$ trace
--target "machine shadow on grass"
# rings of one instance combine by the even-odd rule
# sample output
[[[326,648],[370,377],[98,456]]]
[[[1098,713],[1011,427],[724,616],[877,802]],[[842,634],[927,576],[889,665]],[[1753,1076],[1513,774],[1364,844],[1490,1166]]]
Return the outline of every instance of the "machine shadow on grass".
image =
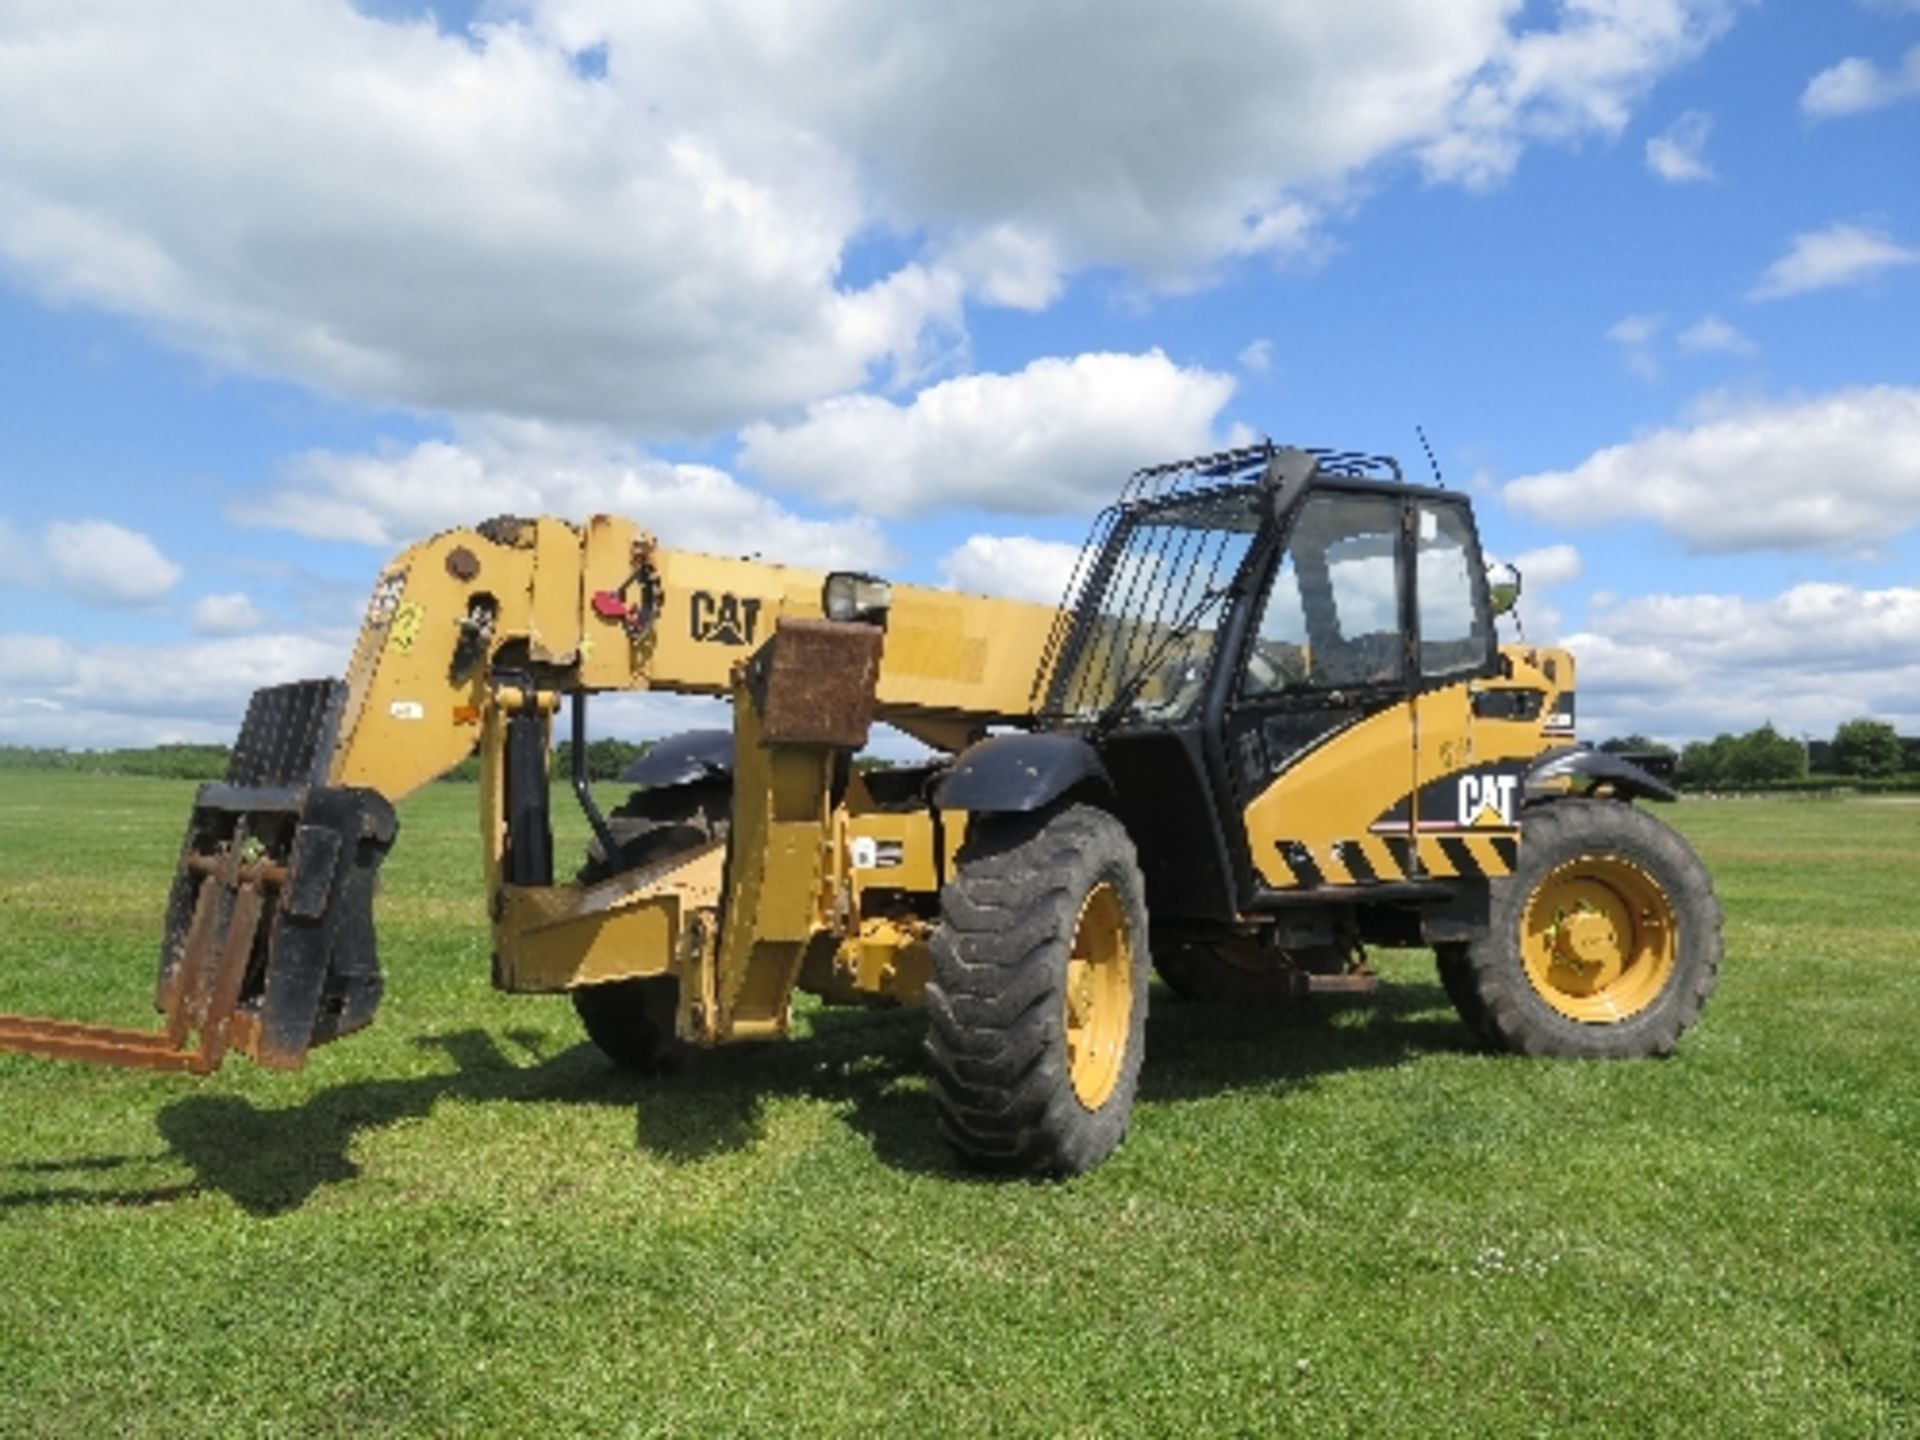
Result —
[[[425,1116],[442,1100],[630,1107],[636,1114],[636,1148],[673,1164],[690,1164],[751,1148],[763,1134],[768,1099],[806,1098],[842,1108],[847,1126],[867,1140],[880,1162],[898,1169],[967,1178],[936,1135],[919,1052],[925,1023],[918,1011],[816,1011],[807,1017],[811,1033],[792,1042],[691,1054],[671,1076],[641,1077],[612,1070],[595,1048],[582,1042],[527,1066],[501,1045],[538,1055],[550,1038],[542,1031],[466,1031],[416,1038],[416,1046],[444,1051],[456,1067],[451,1072],[341,1083],[287,1107],[263,1107],[236,1094],[191,1095],[166,1105],[155,1118],[168,1152],[146,1157],[88,1157],[13,1165],[14,1174],[77,1175],[168,1161],[185,1164],[196,1176],[190,1182],[106,1190],[74,1185],[0,1195],[0,1210],[36,1204],[151,1205],[216,1190],[253,1215],[270,1216],[298,1209],[323,1187],[353,1181],[361,1171],[349,1152],[359,1135]],[[1247,1088],[1309,1087],[1326,1074],[1396,1065],[1424,1054],[1468,1051],[1472,1042],[1434,985],[1400,983],[1365,997],[1319,997],[1298,1011],[1254,1011],[1185,1003],[1156,988],[1139,1095],[1142,1106],[1183,1102]]]

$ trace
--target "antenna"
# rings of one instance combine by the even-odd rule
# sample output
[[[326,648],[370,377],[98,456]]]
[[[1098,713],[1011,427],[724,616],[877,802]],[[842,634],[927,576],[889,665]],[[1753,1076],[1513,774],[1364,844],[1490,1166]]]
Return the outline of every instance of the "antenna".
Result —
[[[1436,486],[1444,485],[1439,465],[1422,426],[1416,424],[1415,429],[1432,471]]]

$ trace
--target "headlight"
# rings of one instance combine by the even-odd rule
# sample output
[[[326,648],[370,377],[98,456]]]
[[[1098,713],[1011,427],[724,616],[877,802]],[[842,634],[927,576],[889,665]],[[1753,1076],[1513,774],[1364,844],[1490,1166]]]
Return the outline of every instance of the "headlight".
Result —
[[[823,611],[828,619],[838,621],[858,621],[871,624],[884,624],[891,602],[891,587],[889,582],[868,574],[853,572],[834,572],[827,577],[823,590]]]

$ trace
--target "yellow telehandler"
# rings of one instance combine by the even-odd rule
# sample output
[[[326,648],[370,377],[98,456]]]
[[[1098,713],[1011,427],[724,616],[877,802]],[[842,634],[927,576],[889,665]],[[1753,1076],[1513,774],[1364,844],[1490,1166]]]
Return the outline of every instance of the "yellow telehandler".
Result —
[[[1140,470],[1097,521],[1059,609],[665,549],[628,521],[499,518],[417,543],[380,573],[347,674],[256,693],[223,781],[198,791],[168,904],[156,998],[165,1026],[156,1034],[11,1015],[0,1018],[0,1047],[68,1059],[209,1072],[232,1050],[279,1069],[372,1020],[382,989],[373,924],[376,871],[396,835],[395,802],[479,750],[481,831],[498,988],[570,994],[589,1038],[620,1067],[658,1069],[676,1049],[785,1035],[796,988],[838,1003],[925,1003],[933,1110],[960,1157],[981,1167],[1060,1176],[1096,1166],[1125,1136],[1142,1058],[1151,971],[1178,996],[1253,1006],[1371,984],[1365,946],[1431,946],[1447,993],[1480,1043],[1535,1055],[1625,1057],[1665,1054],[1701,1013],[1721,959],[1720,914],[1706,870],[1679,836],[1633,801],[1674,799],[1665,780],[1628,760],[1573,745],[1573,660],[1565,651],[1497,643],[1494,618],[1517,594],[1517,574],[1491,584],[1465,497],[1406,482],[1390,458],[1261,445]],[[628,771],[633,797],[603,814],[584,774],[589,695],[647,689],[731,697],[732,731],[696,731],[656,744]],[[566,710],[575,791],[594,838],[573,879],[560,876],[548,823],[555,730]],[[938,758],[884,769],[852,764],[877,719],[922,740]]]

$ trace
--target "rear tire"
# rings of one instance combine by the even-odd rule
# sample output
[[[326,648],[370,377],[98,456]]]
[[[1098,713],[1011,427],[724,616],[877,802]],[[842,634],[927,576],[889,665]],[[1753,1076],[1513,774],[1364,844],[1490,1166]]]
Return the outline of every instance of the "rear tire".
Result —
[[[1489,931],[1466,951],[1472,994],[1496,1043],[1525,1054],[1585,1058],[1635,1058],[1668,1054],[1699,1015],[1716,982],[1722,952],[1721,912],[1707,871],[1683,838],[1650,814],[1620,800],[1566,799],[1531,810],[1523,816],[1519,863],[1512,877],[1493,882]]]
[[[611,864],[596,838],[578,875],[581,884],[590,884],[670,860],[678,854],[724,840],[729,831],[731,788],[730,779],[712,778],[685,785],[637,791],[607,818],[618,849]],[[646,1075],[665,1073],[675,1068],[685,1049],[675,1036],[679,981],[671,976],[652,976],[607,982],[570,991],[574,1007],[590,1040],[619,1068]]]
[[[728,835],[731,811],[731,778],[713,777],[682,785],[634,791],[626,801],[607,815],[607,826],[618,848],[610,861],[597,837],[589,841],[587,858],[576,877],[580,884],[592,884],[669,858],[676,852],[701,846]]]
[[[1463,1023],[1479,1046],[1498,1049],[1501,1042],[1490,1021],[1487,1010],[1475,988],[1468,944],[1449,943],[1435,947],[1436,965],[1441,985]]]
[[[1050,813],[976,818],[942,898],[942,922],[933,939],[934,977],[927,990],[931,1087],[941,1132],[965,1162],[982,1168],[1060,1177],[1085,1172],[1109,1156],[1126,1135],[1144,1051],[1150,959],[1143,883],[1132,842],[1116,817],[1093,807],[1072,804]]]
[[[643,1075],[663,1074],[675,1069],[681,1046],[675,1038],[675,1013],[678,996],[678,981],[672,977],[648,977],[615,981],[575,989],[570,992],[575,1009],[589,1038],[616,1067]]]

